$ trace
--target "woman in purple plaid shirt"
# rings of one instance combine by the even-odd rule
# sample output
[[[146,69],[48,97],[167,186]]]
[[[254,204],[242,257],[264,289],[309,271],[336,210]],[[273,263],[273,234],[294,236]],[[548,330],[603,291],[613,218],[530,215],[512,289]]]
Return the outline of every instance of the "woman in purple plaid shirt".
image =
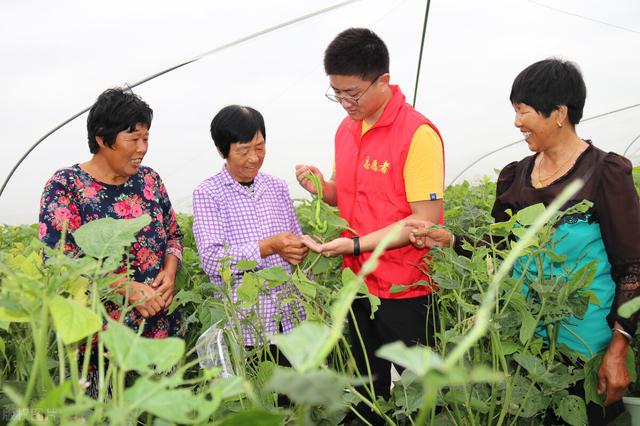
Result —
[[[243,271],[236,268],[237,261],[247,260],[256,262],[256,269],[265,269],[280,265],[286,272],[291,273],[291,265],[299,264],[308,251],[301,239],[301,230],[287,186],[283,180],[260,172],[266,152],[265,127],[262,115],[254,109],[246,106],[231,105],[224,108],[211,121],[211,134],[218,152],[227,161],[220,172],[210,177],[197,186],[193,194],[194,223],[193,228],[202,267],[214,285],[222,286],[221,269],[223,259],[230,259],[230,266],[235,278],[233,297],[235,302],[237,285],[241,284]],[[261,291],[257,305],[247,310],[239,309],[244,345],[250,347],[263,344],[269,336],[281,332],[288,333],[298,323],[306,317],[304,309],[298,301],[290,303],[291,296],[296,299],[297,292],[290,283],[286,283],[274,288],[266,288]]]

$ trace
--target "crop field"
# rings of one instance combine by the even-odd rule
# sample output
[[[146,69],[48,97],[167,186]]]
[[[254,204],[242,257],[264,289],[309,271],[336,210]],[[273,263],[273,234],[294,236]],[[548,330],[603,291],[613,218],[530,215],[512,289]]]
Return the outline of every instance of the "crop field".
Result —
[[[146,339],[107,315],[102,302],[120,298],[110,286],[118,277],[111,272],[120,264],[136,234],[150,219],[145,216],[123,221],[96,220],[73,233],[85,256],[72,258],[55,249],[45,248],[38,240],[38,225],[0,228],[0,424],[167,425],[337,425],[361,402],[380,414],[391,425],[539,425],[550,414],[572,425],[586,424],[585,402],[601,403],[596,376],[602,353],[587,360],[563,345],[547,344],[537,331],[543,324],[549,337],[556,335],[564,317],[584,314],[593,293],[586,289],[593,277],[593,264],[574,271],[565,286],[541,276],[531,288],[537,297],[524,297],[521,280],[510,275],[514,259],[525,252],[535,258],[554,256],[549,245],[557,223],[565,213],[556,206],[532,206],[513,215],[510,221],[494,225],[490,215],[496,185],[488,179],[450,186],[445,193],[445,225],[464,238],[471,257],[458,256],[450,249],[435,250],[427,266],[439,288],[427,313],[438,329],[435,347],[408,347],[396,342],[382,347],[377,355],[392,361],[401,371],[388,402],[356,386],[371,383],[366,371],[355,371],[351,348],[360,338],[348,335],[346,321],[354,298],[369,300],[373,316],[380,300],[368,293],[362,277],[375,266],[381,247],[358,275],[340,267],[340,260],[312,253],[289,274],[281,268],[255,270],[255,262],[242,262],[237,266],[246,271],[241,285],[237,285],[228,263],[219,270],[223,285],[214,287],[201,269],[191,228],[192,217],[179,215],[185,246],[171,311],[180,310],[187,331],[183,338]],[[241,329],[250,327],[259,332],[261,325],[254,309],[263,290],[289,282],[299,290],[280,304],[302,303],[308,315],[290,334],[274,336],[273,341],[292,367],[281,366],[268,345],[243,346]],[[326,241],[336,238],[347,225],[338,215],[337,210],[314,198],[297,201],[298,216],[304,232]],[[97,398],[86,394],[91,348],[99,354]],[[197,343],[201,334],[216,335],[213,353]],[[584,386],[584,399],[570,392],[575,385]],[[570,207],[572,212],[589,209],[588,201]],[[635,382],[636,363],[630,350],[629,365]]]

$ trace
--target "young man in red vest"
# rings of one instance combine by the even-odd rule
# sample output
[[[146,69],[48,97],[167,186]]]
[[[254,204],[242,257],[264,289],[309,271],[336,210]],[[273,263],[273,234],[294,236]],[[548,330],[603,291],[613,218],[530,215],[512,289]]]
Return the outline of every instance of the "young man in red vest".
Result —
[[[369,29],[351,28],[339,34],[325,50],[324,65],[331,84],[325,97],[340,104],[348,113],[335,134],[335,170],[328,182],[316,167],[309,165],[296,165],[297,180],[307,191],[314,193],[315,189],[307,177],[310,172],[322,178],[324,201],[339,208],[341,215],[356,233],[346,232],[339,238],[321,246],[309,247],[330,256],[343,255],[343,265],[357,273],[380,241],[397,222],[407,219],[421,219],[443,224],[444,158],[442,140],[436,127],[408,104],[398,86],[390,84],[388,50],[383,41]],[[409,345],[431,343],[433,321],[428,321],[426,305],[430,305],[431,288],[427,286],[414,286],[400,293],[390,292],[391,285],[410,285],[422,280],[429,281],[421,266],[426,250],[417,250],[409,244],[409,228],[403,228],[401,234],[381,257],[377,269],[365,278],[369,291],[382,300],[374,319],[370,319],[371,310],[367,299],[356,300],[351,307],[357,322],[350,321],[351,336],[356,336],[356,325],[364,342],[365,349],[354,339],[352,350],[360,373],[367,375],[365,356],[369,360],[376,396],[390,397],[390,362],[375,357],[375,351],[384,344],[400,340]],[[363,413],[370,419],[372,413]]]

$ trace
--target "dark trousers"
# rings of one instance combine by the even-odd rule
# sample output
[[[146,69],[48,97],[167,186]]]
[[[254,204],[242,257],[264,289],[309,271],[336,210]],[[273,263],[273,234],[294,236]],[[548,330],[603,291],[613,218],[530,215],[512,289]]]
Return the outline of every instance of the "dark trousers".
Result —
[[[367,376],[367,365],[365,361],[365,355],[368,360],[373,380],[373,386],[376,397],[382,397],[386,400],[390,395],[391,378],[390,374],[391,362],[375,356],[375,352],[382,346],[399,340],[409,347],[418,344],[427,345],[434,345],[434,325],[432,319],[432,309],[427,309],[432,306],[431,295],[417,298],[399,299],[381,299],[381,303],[375,315],[374,320],[370,319],[371,307],[368,299],[358,299],[353,302],[352,307],[353,315],[357,324],[357,330],[352,317],[349,315],[349,327],[351,342],[351,348],[358,370],[362,376]],[[371,423],[375,425],[384,424],[384,420],[374,413],[362,403],[356,407],[359,413]],[[369,392],[363,387],[358,387],[357,391],[369,398]],[[363,348],[358,336],[358,330],[364,344]],[[403,370],[400,366],[395,366],[400,374]]]

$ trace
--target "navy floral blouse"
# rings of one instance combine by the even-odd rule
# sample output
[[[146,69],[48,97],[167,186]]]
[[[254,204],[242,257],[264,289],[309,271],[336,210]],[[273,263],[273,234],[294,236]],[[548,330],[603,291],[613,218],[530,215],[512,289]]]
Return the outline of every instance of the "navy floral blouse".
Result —
[[[133,280],[142,283],[150,284],[162,268],[165,255],[170,254],[182,259],[182,234],[180,230],[165,187],[158,174],[150,168],[141,165],[137,174],[131,177],[124,184],[114,185],[103,183],[93,178],[76,164],[71,167],[58,170],[46,183],[41,199],[39,221],[39,238],[52,248],[60,241],[63,225],[67,222],[67,229],[71,232],[85,223],[102,218],[131,219],[146,213],[152,217],[151,223],[137,234],[137,239],[130,251],[130,264]],[[165,311],[147,319],[142,335],[151,338],[160,338],[183,335],[182,323],[176,310],[171,316]],[[137,331],[143,319],[136,309],[130,309],[123,320],[124,324]],[[81,252],[70,233],[66,236],[64,252],[74,255],[81,255]],[[121,315],[121,307],[114,302],[108,301],[104,305],[111,318],[119,320]],[[123,265],[118,272],[122,272],[127,268]]]

